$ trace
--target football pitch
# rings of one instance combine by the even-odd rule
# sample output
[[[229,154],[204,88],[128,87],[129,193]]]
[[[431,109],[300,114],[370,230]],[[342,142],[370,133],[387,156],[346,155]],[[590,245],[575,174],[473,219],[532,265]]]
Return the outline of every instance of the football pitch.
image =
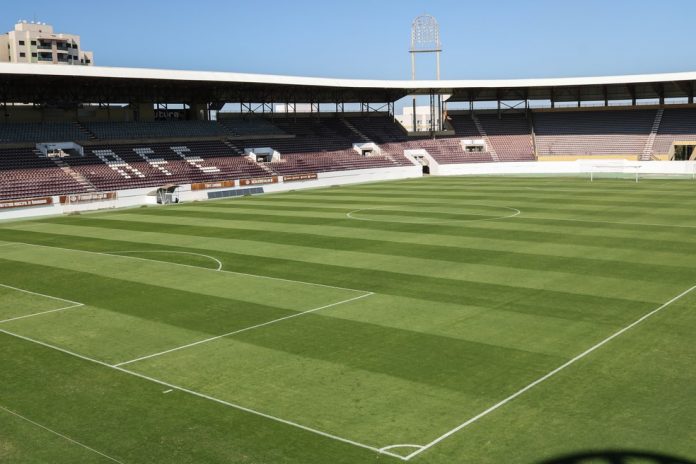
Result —
[[[555,457],[594,450],[638,450],[696,459],[696,182],[685,180],[590,180],[575,178],[431,178],[292,192],[231,200],[144,208],[0,223],[0,463],[294,463],[505,463],[536,464]]]

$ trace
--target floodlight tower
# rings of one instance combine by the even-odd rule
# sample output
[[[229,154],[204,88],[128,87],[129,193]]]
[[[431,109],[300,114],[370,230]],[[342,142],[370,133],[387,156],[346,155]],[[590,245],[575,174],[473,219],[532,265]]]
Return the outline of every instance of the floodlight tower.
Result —
[[[411,29],[411,45],[410,49],[412,73],[412,80],[416,80],[416,54],[421,53],[436,53],[436,78],[440,81],[440,55],[442,48],[440,37],[440,29],[437,21],[432,15],[424,14],[419,16],[413,21]],[[442,126],[442,105],[441,96],[437,94],[437,105],[434,97],[431,91],[430,100],[430,107],[431,119],[430,131],[441,130]],[[416,98],[414,94],[413,99],[413,130],[417,131],[416,122]],[[437,106],[437,117],[435,112]]]

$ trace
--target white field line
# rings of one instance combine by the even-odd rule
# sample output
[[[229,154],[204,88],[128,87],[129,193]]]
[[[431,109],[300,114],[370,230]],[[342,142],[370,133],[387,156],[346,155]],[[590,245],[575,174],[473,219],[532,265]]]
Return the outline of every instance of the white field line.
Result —
[[[316,283],[289,279],[261,275],[225,270],[217,271],[213,269],[179,263],[174,263],[165,261],[129,256],[116,255],[109,253],[84,250],[35,244],[20,242],[14,242],[11,244],[42,248],[56,249],[66,251],[97,255],[101,256],[116,257],[142,261],[166,263],[171,265],[196,269],[205,271],[226,273],[236,275],[241,275],[249,277],[300,284],[318,287],[336,289],[364,293],[367,291],[362,290]]]
[[[496,404],[425,445],[407,445],[411,447],[419,447],[416,451],[405,457],[388,451],[402,445],[394,445],[378,448],[334,435],[306,426],[261,412],[163,381],[132,371],[72,352],[62,348],[5,330],[0,328],[1,333],[53,349],[78,358],[159,384],[172,389],[180,391],[262,417],[307,431],[325,437],[396,458],[404,461],[408,461],[501,407],[590,354],[612,340],[646,320],[696,289],[695,285],[676,296],[659,307],[653,310],[632,323],[616,332],[565,363]],[[14,243],[23,245],[58,249],[111,256],[104,253],[86,251],[15,242]],[[370,295],[366,294],[356,298],[362,298]],[[322,284],[310,284],[322,286]],[[189,267],[196,267],[194,266],[183,265]],[[240,273],[230,272],[236,274]]]
[[[520,210],[515,208],[504,206],[489,206],[492,208],[508,209],[514,212],[510,215],[495,217],[488,217],[480,219],[472,219],[466,220],[452,219],[440,221],[419,222],[397,221],[391,221],[379,219],[375,219],[355,217],[354,214],[363,211],[386,210],[394,206],[403,206],[401,205],[389,205],[387,206],[383,206],[357,209],[346,213],[346,216],[351,219],[363,221],[376,222],[400,222],[412,224],[421,224],[425,225],[436,224],[467,223],[472,222],[491,221],[512,218],[521,214]],[[487,216],[484,214],[476,214],[472,213],[466,215],[473,216]],[[481,205],[472,205],[476,207]]]
[[[266,322],[258,324],[227,333],[205,339],[167,350],[126,361],[113,365],[118,367],[153,358],[206,343],[259,328],[271,325],[276,323],[305,315],[329,308],[344,304],[364,298],[375,294],[371,292],[360,296],[300,312]]]
[[[223,267],[223,263],[219,260],[211,256],[199,253],[189,252],[176,251],[164,250],[135,250],[131,251],[116,251],[105,253],[107,254],[119,256],[122,254],[141,253],[165,253],[198,256],[207,258],[216,262],[218,266],[215,270],[217,271],[221,271]]]
[[[63,348],[8,331],[4,329],[0,328],[0,332],[13,337],[40,345],[89,362],[149,381],[168,388],[179,391],[242,411],[280,423],[284,424],[337,441],[400,459],[405,461],[405,458],[396,454],[386,451],[382,451],[378,448],[328,433],[291,421],[270,415],[259,411],[226,401],[167,382],[133,371],[106,363],[68,350]]]
[[[380,451],[383,452],[395,449],[405,448],[408,449],[416,448],[417,449],[421,449],[422,447],[421,445],[405,444],[395,444],[397,445],[392,445],[381,448]],[[401,457],[402,460],[407,460],[403,457]]]
[[[61,301],[72,304],[77,305],[81,305],[82,303],[65,299],[44,294],[23,289],[17,287],[9,286],[11,285],[0,284],[0,287],[2,287],[21,292],[37,296],[39,296],[55,300]]]
[[[58,301],[69,303],[71,304],[69,305],[55,309],[48,310],[32,314],[9,318],[10,319],[0,320],[0,324],[23,319],[66,310],[83,306],[85,304],[44,294],[23,289],[3,284],[0,284],[0,287],[7,288],[12,290]]]
[[[562,365],[524,387],[511,395],[437,438],[404,458],[407,461],[439,443],[513,400],[548,379],[590,354],[617,337],[649,318],[696,289],[696,284],[657,308],[646,314],[627,326],[619,330],[568,361]]]
[[[84,304],[76,304],[60,308],[45,311],[16,317],[11,318],[3,320],[0,320],[0,324],[6,323],[10,322],[38,316],[56,312],[64,311],[69,309],[76,308],[84,306]]]
[[[118,460],[84,444],[67,436],[60,433],[34,421],[22,415],[4,407],[0,405],[0,409],[16,417],[42,429],[49,432],[70,442],[81,447],[86,449],[103,457],[113,462],[120,464],[124,464],[123,462]]]

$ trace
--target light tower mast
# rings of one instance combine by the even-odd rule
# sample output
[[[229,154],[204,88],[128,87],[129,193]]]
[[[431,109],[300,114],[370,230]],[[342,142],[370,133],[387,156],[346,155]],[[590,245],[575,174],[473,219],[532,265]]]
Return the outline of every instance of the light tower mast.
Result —
[[[424,14],[419,16],[413,21],[411,29],[411,44],[410,49],[412,73],[412,80],[416,80],[416,54],[421,53],[436,53],[436,78],[440,81],[440,54],[442,51],[442,47],[440,39],[440,29],[437,21],[432,15]],[[430,100],[430,130],[434,132],[442,130],[442,100],[440,94],[435,100],[435,96],[431,91]],[[416,102],[416,98],[414,94],[413,99],[413,131],[417,131]]]

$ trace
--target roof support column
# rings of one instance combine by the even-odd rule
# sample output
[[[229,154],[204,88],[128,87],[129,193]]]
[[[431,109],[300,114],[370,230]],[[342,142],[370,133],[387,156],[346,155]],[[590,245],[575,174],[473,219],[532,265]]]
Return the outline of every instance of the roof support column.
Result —
[[[607,86],[603,86],[603,92],[604,102],[604,106],[607,107],[609,106],[608,90]]]
[[[660,106],[664,106],[665,102],[665,92],[664,85],[662,82],[659,87],[659,102]]]
[[[442,97],[439,93],[437,96],[437,108],[438,120],[437,118],[438,131],[440,131],[444,130],[443,110],[443,106]]]
[[[554,88],[551,88],[550,91],[550,104],[552,109],[555,108],[555,93]]]
[[[209,120],[209,108],[208,104],[204,103],[196,102],[191,102],[189,105],[189,113],[188,117],[192,120]]]
[[[433,92],[431,90],[430,95],[430,128],[431,134],[434,138],[434,134],[436,129],[436,108],[437,104],[435,100],[435,96]]]
[[[636,92],[635,85],[628,85],[627,88],[630,95],[631,96],[632,106],[636,106],[637,104]]]
[[[529,104],[529,93],[528,89],[526,90],[525,91],[524,97],[525,99],[525,118],[528,118],[529,114],[530,105]]]

